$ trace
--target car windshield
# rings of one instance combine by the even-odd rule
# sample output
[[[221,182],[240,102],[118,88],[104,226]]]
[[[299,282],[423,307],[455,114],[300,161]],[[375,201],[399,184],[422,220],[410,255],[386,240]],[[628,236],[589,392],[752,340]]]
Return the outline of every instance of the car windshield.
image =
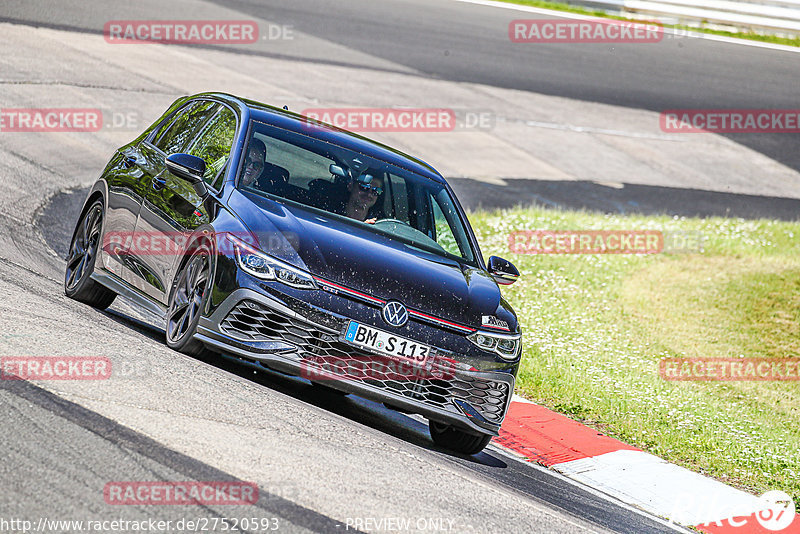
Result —
[[[391,164],[316,138],[253,121],[250,134],[236,186],[245,191],[287,201],[327,212],[351,223],[364,225],[374,231],[435,254],[474,264],[475,258],[464,223],[447,189],[440,183]]]

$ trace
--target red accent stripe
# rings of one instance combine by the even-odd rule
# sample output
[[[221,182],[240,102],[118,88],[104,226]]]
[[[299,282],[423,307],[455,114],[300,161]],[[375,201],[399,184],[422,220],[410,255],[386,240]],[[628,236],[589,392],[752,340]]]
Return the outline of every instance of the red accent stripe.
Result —
[[[362,297],[379,304],[385,304],[387,301],[380,299],[334,283],[312,275],[315,280],[323,284],[331,286],[346,293],[348,293]],[[453,327],[468,332],[474,332],[476,329],[464,326],[417,311],[408,309],[409,314],[424,318]]]
[[[414,310],[408,310],[410,314],[425,318],[460,329],[471,332],[475,332],[475,329],[468,327],[463,326],[449,321],[425,314]]]
[[[356,295],[381,304],[385,304],[385,301],[357,291],[328,281],[314,276],[313,278],[319,282],[336,288],[345,292]]]
[[[538,405],[521,402],[512,402],[508,413],[502,425],[499,437],[493,438],[495,442],[520,454],[532,461],[548,467],[553,465],[583,458],[591,457],[619,450],[640,450],[612,438],[608,437],[576,421]]]
[[[510,332],[510,329],[499,326],[493,325],[482,325],[483,328],[488,328],[501,330],[506,332]]]

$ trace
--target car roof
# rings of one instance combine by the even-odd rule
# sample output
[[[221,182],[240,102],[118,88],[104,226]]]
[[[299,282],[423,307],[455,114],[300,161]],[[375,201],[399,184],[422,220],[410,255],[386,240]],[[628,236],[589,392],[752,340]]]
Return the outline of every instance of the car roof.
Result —
[[[427,177],[441,183],[445,182],[444,178],[431,166],[423,161],[390,147],[352,132],[347,131],[324,123],[325,127],[313,128],[314,137],[398,166]],[[307,118],[300,114],[252,100],[237,97],[233,95],[222,93],[206,93],[192,97],[212,96],[227,101],[237,107],[249,107],[250,118],[297,133],[308,135],[310,130]]]

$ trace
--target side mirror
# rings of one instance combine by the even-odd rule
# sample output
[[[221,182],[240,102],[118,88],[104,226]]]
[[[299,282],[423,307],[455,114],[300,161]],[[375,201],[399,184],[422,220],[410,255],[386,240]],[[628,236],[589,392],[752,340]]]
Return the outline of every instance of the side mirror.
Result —
[[[340,166],[339,165],[331,164],[329,168],[329,173],[330,171],[331,175],[343,178],[347,178],[347,174],[345,170]]]
[[[187,154],[179,153],[168,155],[165,159],[165,164],[168,170],[174,175],[187,181],[193,185],[196,192],[203,198],[207,193],[207,189],[203,178],[206,168],[206,162],[201,158]]]
[[[488,261],[487,267],[490,274],[498,284],[505,285],[513,284],[519,277],[519,272],[515,266],[509,261],[496,256],[491,256]]]

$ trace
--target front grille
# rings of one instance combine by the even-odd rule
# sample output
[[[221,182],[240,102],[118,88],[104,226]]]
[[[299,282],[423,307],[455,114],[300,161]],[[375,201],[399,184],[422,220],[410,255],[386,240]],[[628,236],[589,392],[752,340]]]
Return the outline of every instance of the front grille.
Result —
[[[219,326],[221,330],[237,338],[247,341],[266,341],[278,338],[299,347],[311,342],[316,336],[311,331],[312,326],[308,323],[287,317],[252,301],[242,300],[228,314]]]
[[[382,356],[366,353],[339,340],[336,334],[325,332],[310,322],[288,317],[253,301],[243,300],[234,307],[220,324],[222,331],[238,339],[253,342],[279,340],[297,346],[302,359],[303,375],[307,378],[322,380],[326,379],[357,380],[381,390],[392,392],[425,404],[460,414],[452,400],[459,399],[466,401],[490,422],[501,423],[509,393],[509,383],[464,375],[456,375],[446,359],[436,358],[430,369],[415,369]],[[339,324],[339,331],[343,330],[345,321],[329,316],[328,324]]]
[[[453,381],[451,385],[451,394],[455,397],[466,401],[478,410],[484,418],[492,422],[501,423],[509,395],[509,386],[507,382],[494,381],[469,377],[464,377]]]

